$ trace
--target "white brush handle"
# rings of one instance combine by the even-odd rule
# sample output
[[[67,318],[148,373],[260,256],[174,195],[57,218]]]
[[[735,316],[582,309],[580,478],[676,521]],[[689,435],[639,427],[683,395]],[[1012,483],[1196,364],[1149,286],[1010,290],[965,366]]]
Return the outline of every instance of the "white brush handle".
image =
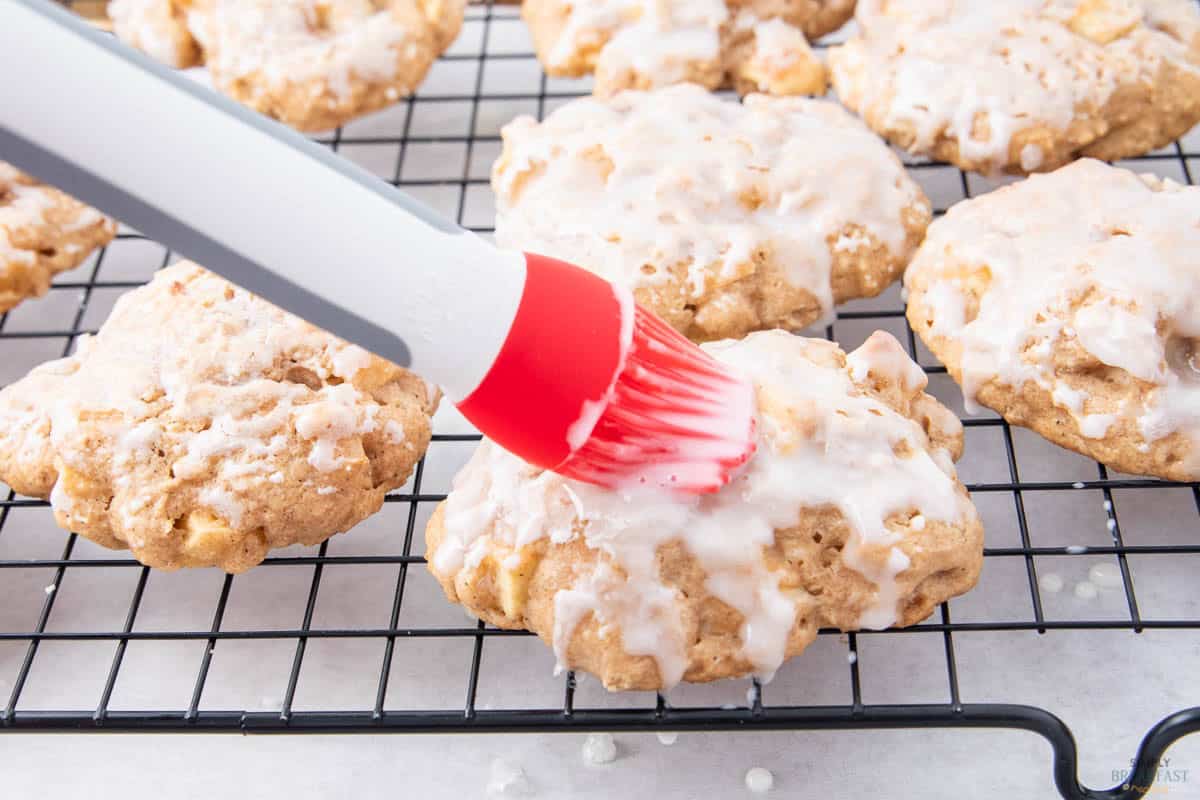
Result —
[[[447,222],[391,186],[297,134],[129,50],[46,0],[0,0],[0,157],[56,185],[274,303],[439,383],[457,400],[467,397],[486,375],[508,334],[525,285],[525,259],[521,253],[500,251],[476,235]]]

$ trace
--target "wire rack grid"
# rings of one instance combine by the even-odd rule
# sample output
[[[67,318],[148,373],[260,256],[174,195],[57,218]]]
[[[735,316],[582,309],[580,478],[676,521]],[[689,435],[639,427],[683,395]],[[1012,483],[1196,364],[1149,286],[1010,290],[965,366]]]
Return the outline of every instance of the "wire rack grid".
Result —
[[[1162,752],[1179,737],[1200,730],[1200,707],[1184,672],[1135,685],[1082,676],[1120,661],[1138,676],[1200,650],[1200,606],[1186,596],[1200,554],[1200,486],[1126,476],[1054,447],[990,414],[964,418],[968,450],[959,470],[986,522],[984,577],[975,592],[943,604],[929,620],[903,631],[844,633],[829,629],[769,685],[733,681],[657,695],[609,695],[583,676],[552,677],[550,656],[533,637],[471,621],[445,602],[423,567],[422,527],[479,436],[446,408],[435,421],[433,444],[406,487],[388,496],[383,511],[351,532],[313,548],[277,550],[258,569],[237,578],[208,570],[161,574],[55,527],[47,504],[0,491],[0,731],[146,731],[279,733],[623,730],[786,730],[900,728],[1013,728],[1039,733],[1054,748],[1053,781],[1064,798],[1134,798],[1157,786]],[[589,90],[588,80],[550,80],[540,70],[515,7],[471,5],[462,35],[415,97],[318,140],[480,233],[490,234],[493,210],[487,170],[499,150],[499,127],[520,112],[540,117]],[[164,248],[124,228],[114,243],[54,285],[51,295],[0,317],[0,385],[10,383],[38,362],[70,353],[80,335],[93,332],[118,296],[173,259]],[[1082,681],[1115,705],[1100,734],[1125,746],[1148,729],[1111,790],[1093,790],[1081,783],[1073,730],[1051,710]],[[931,392],[962,414],[957,388],[907,327],[897,286],[878,298],[847,304],[823,334],[850,349],[879,327],[898,335],[931,376]],[[949,204],[997,185],[946,165],[904,159],[941,214]],[[1189,183],[1200,174],[1200,129],[1182,141],[1126,165]],[[1072,591],[1098,563],[1117,568],[1120,583],[1090,598]],[[1092,769],[1096,783],[1110,773]]]

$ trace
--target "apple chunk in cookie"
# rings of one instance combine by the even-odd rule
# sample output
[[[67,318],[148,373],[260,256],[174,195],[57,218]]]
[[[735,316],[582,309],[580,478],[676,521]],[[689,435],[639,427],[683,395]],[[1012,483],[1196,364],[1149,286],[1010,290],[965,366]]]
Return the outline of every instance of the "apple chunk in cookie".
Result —
[[[621,0],[525,0],[521,13],[529,26],[537,54],[547,75],[576,77],[595,73],[594,94],[607,97],[626,89],[648,89],[686,82],[712,89],[732,85],[742,94],[757,91],[780,95],[825,93],[827,81],[825,67],[811,48],[808,41],[840,27],[853,13],[853,0]]]

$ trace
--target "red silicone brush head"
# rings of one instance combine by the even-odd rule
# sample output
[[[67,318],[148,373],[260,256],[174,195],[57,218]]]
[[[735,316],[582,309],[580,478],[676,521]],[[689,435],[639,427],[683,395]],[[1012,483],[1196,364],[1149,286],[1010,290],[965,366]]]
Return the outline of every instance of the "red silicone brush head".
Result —
[[[622,369],[591,433],[555,471],[570,478],[616,488],[644,485],[664,487],[694,493],[714,492],[729,482],[755,451],[755,400],[753,387],[654,315],[636,306],[632,340]]]
[[[457,406],[488,438],[529,462],[579,480],[614,488],[657,486],[695,493],[714,492],[727,483],[755,451],[755,400],[753,386],[650,313],[636,307],[630,294],[577,267],[537,255],[527,255],[527,276],[522,298],[508,336],[483,382]]]

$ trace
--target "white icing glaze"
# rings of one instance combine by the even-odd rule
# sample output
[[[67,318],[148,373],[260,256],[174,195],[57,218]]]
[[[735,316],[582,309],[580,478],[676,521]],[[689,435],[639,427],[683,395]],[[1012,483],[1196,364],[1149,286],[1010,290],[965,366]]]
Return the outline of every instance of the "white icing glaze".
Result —
[[[707,590],[743,615],[742,653],[760,677],[772,674],[782,662],[799,599],[783,591],[762,559],[762,549],[774,543],[775,530],[794,526],[801,509],[833,505],[853,529],[842,551],[843,561],[876,584],[876,595],[860,620],[862,626],[885,627],[895,621],[898,592],[895,578],[909,563],[897,544],[904,536],[892,515],[956,523],[975,516],[969,501],[957,489],[949,454],[931,455],[929,440],[920,426],[855,387],[850,372],[866,369],[904,386],[923,388],[926,378],[891,337],[879,332],[850,357],[847,368],[809,359],[812,352],[831,357],[836,346],[775,331],[706,345],[710,353],[750,377],[759,388],[760,417],[758,450],[744,472],[718,493],[702,496],[674,494],[659,490],[610,491],[537,470],[486,440],[456,478],[445,511],[445,537],[431,557],[431,567],[443,577],[474,569],[494,547],[511,553],[543,537],[556,544],[579,539],[601,555],[594,568],[555,595],[552,644],[561,665],[575,627],[592,614],[603,628],[619,627],[626,652],[654,657],[667,688],[681,679],[687,663],[675,588],[660,581],[655,557],[660,545],[680,540],[705,572]],[[796,430],[793,415],[803,415],[803,430]]]
[[[553,20],[553,39],[541,54],[548,70],[571,75],[591,66],[597,72],[596,89],[600,94],[611,94],[614,88],[635,85],[640,88],[652,88],[688,81],[715,87],[727,81],[729,72],[758,81],[760,89],[766,91],[771,78],[785,80],[776,91],[782,94],[807,93],[811,90],[785,86],[788,75],[813,68],[817,61],[799,25],[815,4],[778,7],[725,0],[693,0],[689,2],[663,2],[659,0],[594,0],[575,2],[548,0],[535,17]],[[748,70],[747,57],[755,64]]]
[[[688,64],[717,61],[720,51],[719,27],[728,19],[728,11],[722,0],[691,0],[687,3],[631,2],[619,0],[614,5],[624,6],[621,13],[628,14],[634,8],[640,8],[640,16],[636,23],[625,26],[610,40],[598,59],[598,67],[616,72],[630,67],[643,75],[652,75],[658,84],[677,82],[686,79]],[[575,8],[587,7],[593,3],[574,3]]]
[[[436,9],[437,17],[427,16],[425,4],[414,0],[336,0],[208,0],[186,3],[175,0],[115,0],[108,6],[117,36],[172,66],[187,66],[182,56],[195,45],[204,50],[204,58],[222,85],[246,81],[243,87],[274,94],[311,80],[314,93],[326,88],[342,101],[351,97],[353,80],[404,82],[409,62],[420,61],[421,53],[440,46],[462,18],[464,0],[447,0]],[[387,98],[392,101],[413,88],[402,84],[387,87]]]
[[[913,152],[929,152],[940,134],[955,139],[964,158],[988,161],[995,170],[1007,163],[1012,134],[1039,125],[1065,132],[1079,108],[1101,108],[1119,86],[1135,82],[1151,83],[1164,59],[1185,70],[1200,70],[1189,58],[1188,48],[1200,33],[1200,16],[1191,0],[909,0],[860,0],[856,14],[861,34],[829,54],[837,94],[850,106],[866,114],[879,114],[885,128],[909,127],[914,131]],[[1018,155],[1023,170],[1040,167],[1044,153],[1028,145]],[[973,134],[977,114],[986,115],[989,127],[986,139]]]
[[[893,154],[859,122],[831,101],[751,95],[743,104],[725,102],[694,85],[678,85],[650,92],[626,92],[608,101],[582,97],[553,112],[542,124],[529,117],[518,118],[503,129],[508,159],[499,163],[492,179],[497,192],[496,240],[500,245],[557,257],[578,264],[630,289],[656,286],[668,279],[670,265],[688,264],[686,282],[693,298],[700,297],[707,285],[728,285],[752,272],[754,253],[765,250],[791,284],[811,291],[828,315],[832,310],[830,238],[854,223],[898,255],[907,239],[901,212],[926,201]],[[759,198],[757,208],[746,204],[746,197]],[[857,249],[850,239],[841,248]]]
[[[173,66],[182,66],[180,48],[190,34],[185,23],[172,12],[177,3],[170,0],[110,0],[107,7],[108,16],[112,20],[115,32],[120,39],[138,48],[157,60]]]
[[[616,71],[625,68],[633,68],[644,74],[653,75],[661,85],[686,79],[686,67],[692,63],[718,60],[720,52],[719,28],[730,16],[724,0],[693,0],[687,3],[666,3],[653,0],[590,0],[567,4],[563,30],[547,58],[549,68],[566,67],[583,44],[603,35],[607,40],[598,57],[598,66]]]
[[[392,420],[388,420],[384,427],[384,433],[389,444],[397,445],[405,443],[406,439],[406,435],[403,427],[399,422]]]
[[[71,376],[55,383],[55,394],[46,396],[50,441],[64,465],[86,472],[96,467],[85,443],[78,442],[81,416],[104,418],[103,436],[112,443],[114,481],[123,494],[140,490],[127,479],[148,462],[165,457],[170,465],[170,479],[186,492],[193,481],[198,502],[237,527],[242,517],[242,497],[266,483],[279,484],[286,480],[279,468],[297,439],[312,444],[306,460],[318,470],[331,471],[343,467],[342,441],[375,430],[379,407],[350,382],[312,386],[280,378],[287,364],[303,360],[317,373],[350,375],[364,367],[359,350],[186,262],[159,272],[151,284],[120,299],[97,337],[82,337],[76,355],[38,367],[27,380],[36,380],[39,374]],[[0,405],[0,430],[20,431],[34,425],[36,414],[16,406]],[[55,508],[69,513],[72,501],[59,482],[54,491]],[[389,420],[391,436],[404,436],[400,424]],[[165,425],[172,430],[167,444],[163,435]],[[30,451],[31,463],[41,457]]]
[[[0,276],[11,263],[30,265],[35,262],[36,252],[17,247],[12,238],[13,232],[23,229],[34,228],[48,223],[47,213],[60,204],[55,194],[49,187],[35,182],[31,183],[18,171],[7,163],[0,161]],[[89,207],[77,203],[77,208],[70,221],[58,221],[61,229],[70,232],[92,225],[104,218],[99,212]]]
[[[211,69],[232,81],[258,72],[274,85],[324,76],[328,87],[339,97],[348,97],[352,76],[368,81],[389,80],[396,76],[400,52],[414,41],[414,34],[389,10],[369,0],[341,0],[337,3],[320,3],[314,0],[215,0],[205,22],[209,39],[221,45],[206,52]],[[317,7],[325,7],[326,13],[319,12]]]
[[[1100,438],[1121,418],[1132,419],[1147,443],[1181,430],[1193,441],[1193,470],[1200,475],[1200,381],[1195,362],[1184,364],[1172,352],[1200,336],[1200,189],[1111,167],[1095,160],[1081,160],[1049,174],[1040,175],[957,205],[932,225],[906,276],[907,285],[919,280],[927,289],[924,302],[934,318],[933,333],[960,341],[963,393],[970,401],[992,377],[1014,387],[1031,380],[1049,392],[1055,404],[1071,413],[1085,437]],[[1143,382],[1140,396],[1116,406],[1097,407],[1098,399],[1071,385],[1071,375],[1055,368],[1054,352],[1072,344]],[[943,274],[941,266],[948,261],[971,268],[986,266],[991,278],[974,320],[965,320],[966,287],[960,274]]]

